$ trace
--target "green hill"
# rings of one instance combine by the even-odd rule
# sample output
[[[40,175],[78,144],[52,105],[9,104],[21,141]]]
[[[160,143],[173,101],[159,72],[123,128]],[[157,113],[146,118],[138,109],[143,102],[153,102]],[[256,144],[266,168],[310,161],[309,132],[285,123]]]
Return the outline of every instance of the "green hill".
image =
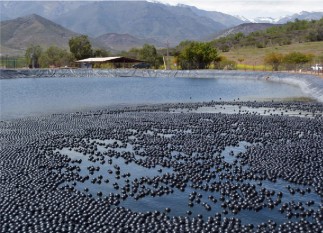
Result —
[[[271,27],[261,31],[253,32],[247,35],[246,35],[241,32],[221,38],[213,40],[211,43],[226,57],[231,60],[241,63],[252,65],[262,64],[266,54],[273,52],[284,54],[286,54],[297,51],[306,54],[311,54],[317,57],[323,56],[323,17],[322,19],[309,21],[305,20],[297,20],[294,22],[289,22],[285,24]]]
[[[302,20],[297,20],[294,22],[289,22],[283,25],[270,27],[265,30],[253,32],[247,35],[241,32],[234,34],[229,35],[225,37],[213,40],[212,43],[223,52],[229,51],[233,49],[245,47],[253,47],[262,48],[276,46],[289,45],[295,43],[299,43],[319,41],[323,41],[323,18],[317,21],[313,20],[312,21]]]

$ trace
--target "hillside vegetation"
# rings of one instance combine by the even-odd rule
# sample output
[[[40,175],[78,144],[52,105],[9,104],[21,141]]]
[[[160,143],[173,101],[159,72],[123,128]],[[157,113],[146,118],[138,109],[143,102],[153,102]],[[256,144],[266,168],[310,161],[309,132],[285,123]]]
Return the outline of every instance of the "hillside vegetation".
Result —
[[[288,54],[295,51],[300,52],[306,54],[311,54],[318,58],[323,56],[323,41],[316,42],[294,43],[289,45],[275,46],[268,47],[260,49],[254,46],[245,47],[241,47],[232,49],[228,52],[220,53],[228,59],[240,63],[250,65],[260,65],[264,63],[264,59],[267,54],[275,52],[275,53]],[[315,58],[313,62],[316,62]]]
[[[277,46],[290,45],[296,43],[323,41],[323,19],[317,20],[306,21],[308,20],[295,20],[295,22],[289,22],[283,25],[270,27],[265,30],[250,33],[248,36],[240,32],[238,33],[221,38],[212,41],[213,45],[223,52],[227,52],[231,50],[246,47],[250,47],[263,48]]]
[[[225,37],[213,40],[210,43],[217,48],[220,53],[221,51],[221,57],[232,67],[240,69],[266,70],[277,69],[310,69],[311,64],[319,63],[323,63],[323,17],[322,19],[309,21],[305,20],[295,20],[295,22],[289,22],[283,25],[279,25],[268,28],[264,30],[253,32],[247,35],[241,32],[229,35]],[[305,61],[296,57],[294,62],[290,61],[286,63],[287,56],[297,56],[306,57]],[[275,58],[277,61],[268,62],[268,60]],[[294,65],[289,63],[295,63]]]
[[[238,33],[242,33],[246,36],[253,32],[264,30],[266,30],[266,29],[277,25],[269,23],[244,23],[237,26],[232,27],[223,31],[218,32],[210,36],[211,37],[206,40],[213,40],[225,37],[232,35],[234,35]]]

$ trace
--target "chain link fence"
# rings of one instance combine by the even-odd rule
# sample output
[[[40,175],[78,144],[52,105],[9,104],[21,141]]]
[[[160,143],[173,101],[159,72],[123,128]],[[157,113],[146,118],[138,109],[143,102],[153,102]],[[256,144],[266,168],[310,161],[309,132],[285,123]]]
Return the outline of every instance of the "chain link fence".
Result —
[[[17,57],[1,56],[0,59],[0,68],[12,69],[21,68],[27,67],[26,62],[24,57]]]

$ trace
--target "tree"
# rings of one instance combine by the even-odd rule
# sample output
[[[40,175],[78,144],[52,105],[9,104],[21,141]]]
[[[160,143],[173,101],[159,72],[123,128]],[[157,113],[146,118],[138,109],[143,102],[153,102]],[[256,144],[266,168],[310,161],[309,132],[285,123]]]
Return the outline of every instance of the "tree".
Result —
[[[180,53],[178,58],[180,65],[182,69],[203,69],[208,68],[210,64],[216,60],[218,56],[217,51],[218,50],[209,43],[201,42],[190,42],[184,47]]]
[[[74,58],[72,54],[63,49],[59,48],[56,46],[51,46],[44,52],[42,54],[39,59],[40,66],[43,67],[43,68],[52,66],[57,67],[69,66],[71,62],[72,62]]]
[[[38,45],[32,45],[28,47],[25,53],[25,56],[26,62],[29,66],[31,68],[38,68],[39,66],[39,59],[42,53],[42,48]]]
[[[313,60],[314,56],[311,54],[306,54],[308,55],[298,52],[292,52],[284,56],[283,61],[286,65],[290,66],[294,66],[296,68],[300,68],[300,66],[309,62]]]
[[[194,41],[186,40],[182,41],[181,41],[179,45],[176,46],[176,49],[178,53],[179,53],[188,46],[190,46],[193,42],[194,44]]]
[[[273,71],[278,71],[279,66],[282,64],[283,56],[282,54],[273,52],[268,54],[267,54],[264,59],[265,64],[267,64],[271,66]]]
[[[151,64],[153,67],[158,68],[162,62],[162,57],[157,54],[157,50],[156,49],[153,45],[146,44],[145,43],[140,51],[139,49],[139,59],[143,60]]]
[[[131,48],[130,50],[126,52],[124,51],[120,53],[121,56],[125,56],[130,57],[135,59],[139,59],[140,53],[141,49],[137,48]]]
[[[77,60],[79,60],[87,58],[92,56],[92,47],[87,35],[81,35],[81,36],[73,37],[69,40],[69,43],[70,51],[74,56]]]
[[[95,58],[96,57],[108,57],[109,56],[109,52],[103,49],[96,49],[93,54]]]

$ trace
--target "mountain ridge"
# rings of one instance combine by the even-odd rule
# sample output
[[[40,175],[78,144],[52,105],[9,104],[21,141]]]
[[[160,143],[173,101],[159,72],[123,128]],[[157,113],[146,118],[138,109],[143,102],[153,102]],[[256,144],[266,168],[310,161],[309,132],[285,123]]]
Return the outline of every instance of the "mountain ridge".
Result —
[[[215,12],[208,12],[193,7],[173,6],[160,3],[143,1],[99,1],[95,2],[79,1],[66,2],[52,1],[18,1],[14,2],[6,1],[1,1],[0,6],[2,10],[1,19],[11,19],[28,15],[34,13],[47,18],[71,30],[81,34],[86,34],[90,36],[95,37],[108,33],[129,34],[139,38],[151,38],[166,43],[167,41],[172,45],[176,45],[181,41],[186,39],[199,40],[203,38],[208,34],[239,24],[243,22],[232,16],[223,13]],[[215,15],[219,15],[217,20]]]
[[[100,2],[92,3],[86,6],[82,6],[68,13],[63,15],[55,21],[66,27],[76,31],[84,33],[94,37],[98,36],[104,33],[116,33],[123,34],[127,33],[136,37],[147,38],[151,38],[166,43],[166,41],[173,45],[177,44],[181,41],[186,39],[199,40],[211,32],[225,29],[225,26],[209,18],[195,15],[190,9],[180,7],[168,6],[163,4],[144,2],[124,2]]]
[[[1,21],[0,27],[1,35],[0,33],[1,42],[1,46],[8,47],[14,49],[24,49],[29,46],[33,44],[37,44],[45,47],[49,47],[51,45],[55,45],[66,48],[68,47],[68,39],[79,34],[65,28],[64,27],[36,14],[32,14],[24,17],[19,17],[15,20],[11,20]]]
[[[69,48],[68,42],[70,38],[81,35],[81,34],[72,31],[43,17],[36,14],[32,14],[24,17],[19,17],[15,19],[0,21],[0,29],[1,53],[6,54],[20,54],[31,45],[39,45],[44,48],[48,48],[52,45],[67,49]],[[119,51],[126,50],[136,47],[140,47],[147,43],[156,45],[156,46],[161,47],[166,46],[160,42],[153,39],[139,38],[126,34],[108,33],[95,38],[89,37],[93,48],[99,48],[107,50],[114,53]]]
[[[196,40],[203,41],[213,39],[223,33],[236,33],[241,32],[245,34],[275,25],[238,24],[244,20],[219,12],[201,10],[195,7],[184,5],[173,6],[160,3],[154,3],[143,1],[127,2],[123,1],[97,2],[66,2],[52,1],[48,2],[38,1],[33,2],[27,1],[18,2],[0,1],[2,11],[0,15],[2,19],[29,12],[39,12],[43,14],[48,14],[48,18],[34,13],[27,16],[19,16],[14,19],[1,21],[1,54],[8,54],[14,50],[18,53],[32,44],[39,44],[46,48],[52,45],[67,48],[69,38],[82,34],[88,35],[94,48],[101,48],[115,52],[141,46],[146,43],[152,44],[158,47],[175,46],[183,40]],[[303,12],[279,20],[292,20],[296,18],[309,20],[313,18],[323,16],[323,12]],[[235,25],[228,29],[230,24]],[[10,26],[5,24],[11,22]],[[32,19],[36,21],[30,23]]]
[[[15,19],[2,21],[0,23],[0,32],[1,51],[2,55],[4,54],[21,55],[29,47],[33,45],[38,45],[45,49],[51,46],[55,46],[66,49],[69,49],[69,40],[73,37],[81,35],[81,34],[72,31],[50,20],[36,14],[32,14],[24,17],[19,17]],[[93,47],[93,48],[97,48],[109,50],[115,52],[114,49],[102,44],[98,39],[89,37],[89,39]]]

